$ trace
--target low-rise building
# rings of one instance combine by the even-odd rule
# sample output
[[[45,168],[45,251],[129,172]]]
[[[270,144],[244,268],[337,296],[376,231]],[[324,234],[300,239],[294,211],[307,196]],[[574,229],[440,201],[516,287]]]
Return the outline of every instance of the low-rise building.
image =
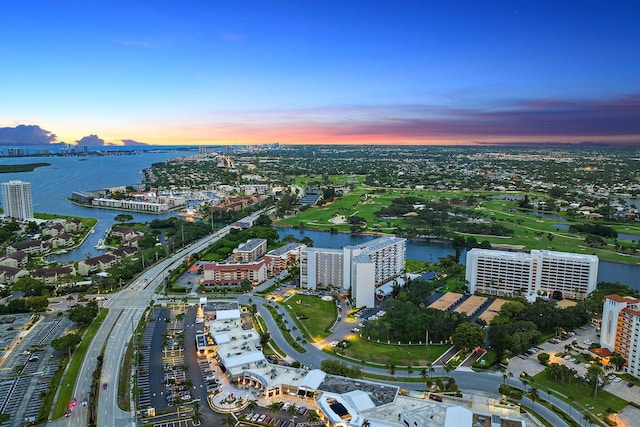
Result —
[[[258,260],[262,256],[266,253],[267,243],[266,239],[257,239],[250,239],[244,243],[241,243],[237,248],[233,250],[233,262],[253,262]]]
[[[267,266],[268,275],[275,275],[282,271],[286,271],[292,266],[297,265],[300,261],[300,257],[302,249],[306,248],[306,245],[299,243],[290,243],[268,252],[263,257]]]
[[[21,251],[10,253],[7,257],[0,259],[0,265],[16,268],[25,269],[28,263],[28,255]]]
[[[43,254],[48,251],[48,247],[42,241],[38,240],[32,240],[28,241],[17,242],[7,246],[6,250],[7,256],[15,252],[21,251],[30,256]]]
[[[119,258],[114,255],[110,253],[105,254],[83,260],[78,262],[78,273],[83,276],[88,276],[93,273],[98,272],[104,271],[115,264],[119,259]]]
[[[203,283],[206,285],[231,284],[235,285],[247,281],[255,285],[264,281],[267,279],[267,270],[264,259],[259,261],[243,263],[218,263],[214,262],[205,264],[203,268],[204,272],[203,279]]]
[[[6,286],[14,284],[21,277],[29,275],[29,271],[25,269],[16,268],[0,265],[0,285]]]
[[[75,269],[71,264],[66,266],[54,267],[45,267],[34,270],[30,273],[31,278],[41,281],[47,285],[54,284],[64,277],[75,274]]]

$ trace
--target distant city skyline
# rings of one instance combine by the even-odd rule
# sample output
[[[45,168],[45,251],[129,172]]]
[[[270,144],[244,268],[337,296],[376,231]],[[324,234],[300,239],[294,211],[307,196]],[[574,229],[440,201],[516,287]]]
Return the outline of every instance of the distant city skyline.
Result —
[[[167,2],[3,2],[0,6],[0,54],[5,65],[0,72],[0,145],[44,145],[60,142],[83,145],[132,145],[315,144],[481,144],[513,142],[604,143],[640,143],[640,29],[640,4],[636,2],[556,2],[548,0],[536,2],[510,2],[358,1],[348,2],[244,1],[228,3],[193,1],[183,4]]]

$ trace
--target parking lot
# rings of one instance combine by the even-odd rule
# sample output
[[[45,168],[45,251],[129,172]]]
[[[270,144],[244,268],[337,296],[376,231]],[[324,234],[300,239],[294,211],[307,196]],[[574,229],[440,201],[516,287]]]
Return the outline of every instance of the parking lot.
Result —
[[[0,412],[9,414],[11,418],[0,426],[24,425],[35,420],[39,412],[42,401],[40,394],[48,389],[50,380],[57,367],[57,364],[61,354],[53,350],[50,346],[51,341],[65,334],[73,323],[67,319],[50,316],[46,316],[20,341],[16,344],[3,366],[3,370],[0,376]],[[17,371],[20,376],[14,376]]]
[[[575,335],[565,339],[555,340],[552,342],[546,341],[535,347],[536,353],[528,355],[519,355],[510,359],[508,369],[517,378],[523,371],[532,376],[544,371],[545,367],[537,360],[540,353],[546,353],[550,355],[549,363],[556,363],[565,365],[570,368],[576,370],[578,376],[581,377],[585,374],[589,365],[576,360],[574,356],[580,353],[584,353],[596,357],[595,354],[589,351],[590,343],[599,343],[599,337],[596,331],[595,325],[591,324],[575,329]],[[628,401],[640,402],[640,387],[627,387],[627,382],[619,379],[614,378],[618,377],[614,372],[611,382],[605,386],[605,390]],[[565,346],[575,341],[575,350],[571,351],[571,356],[564,357],[555,355],[566,352]]]

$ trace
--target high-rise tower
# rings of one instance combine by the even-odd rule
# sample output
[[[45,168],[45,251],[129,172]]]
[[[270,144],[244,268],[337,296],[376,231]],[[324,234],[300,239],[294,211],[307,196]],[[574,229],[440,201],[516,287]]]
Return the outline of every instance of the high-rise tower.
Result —
[[[32,202],[31,198],[30,183],[25,182],[18,180],[10,180],[12,181],[2,183],[3,202],[4,214],[6,217],[23,220],[32,219],[33,217]]]

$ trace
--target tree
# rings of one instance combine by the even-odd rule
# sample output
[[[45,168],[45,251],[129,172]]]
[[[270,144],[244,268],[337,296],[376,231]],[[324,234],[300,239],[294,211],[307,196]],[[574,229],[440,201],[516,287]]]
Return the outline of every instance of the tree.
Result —
[[[87,325],[91,323],[98,313],[97,303],[91,302],[86,305],[75,305],[69,309],[68,315],[69,319],[77,323],[83,324]]]
[[[232,414],[229,414],[223,421],[224,425],[228,427],[234,427],[236,423],[236,420]]]
[[[51,340],[51,347],[58,351],[68,351],[70,358],[71,352],[81,341],[80,335],[73,333],[71,333],[57,339]]]
[[[598,387],[603,387],[610,381],[606,375],[602,366],[594,363],[590,365],[587,369],[586,376],[586,380],[589,384],[593,386],[593,396],[595,400],[597,397],[597,391]]]
[[[524,310],[525,306],[522,302],[516,301],[510,301],[502,305],[500,309],[500,315],[508,318],[514,320],[518,319]]]
[[[476,347],[479,347],[483,345],[485,341],[485,332],[477,323],[466,322],[460,324],[455,330],[452,336],[452,341],[454,345],[468,351]]]
[[[550,358],[550,355],[547,353],[543,353],[545,352],[541,353],[537,356],[538,361],[542,364],[545,365],[549,362]]]
[[[45,311],[49,304],[48,298],[45,296],[34,296],[25,300],[25,307],[31,311],[35,313]]]
[[[534,409],[535,401],[537,401],[539,398],[539,394],[537,388],[533,387],[532,387],[529,392],[529,396],[531,400],[532,405],[532,409]]]
[[[123,223],[129,222],[133,220],[134,218],[132,215],[128,214],[117,214],[114,219],[116,222]]]
[[[621,371],[626,363],[626,359],[623,356],[616,352],[613,352],[609,359],[610,363],[614,365],[617,371]]]
[[[409,379],[411,376],[412,378],[412,375],[414,371],[412,367],[413,366],[408,366],[407,371]]]

